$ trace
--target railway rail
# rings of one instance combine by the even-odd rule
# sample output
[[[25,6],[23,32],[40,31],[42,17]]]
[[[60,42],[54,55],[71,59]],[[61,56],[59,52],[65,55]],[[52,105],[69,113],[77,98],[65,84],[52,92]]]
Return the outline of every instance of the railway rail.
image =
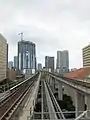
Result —
[[[36,80],[37,76],[37,73],[35,78],[34,75],[32,78],[34,77],[34,81],[33,79],[29,80],[29,79],[25,81],[21,84],[21,83],[18,85],[12,88],[11,89],[10,91],[12,92],[10,96],[5,99],[5,100],[0,103],[0,120],[10,120],[10,119],[17,108],[21,102],[22,102],[26,95],[30,90],[34,84]]]
[[[26,83],[26,85],[28,81],[32,79],[34,79],[32,78],[36,76],[37,78],[38,73],[36,73],[36,74],[25,80],[10,88],[7,93],[10,93],[8,94],[4,97],[4,98],[0,100],[0,107],[1,105],[1,104],[5,103],[9,97],[14,95],[18,89],[20,89],[21,86],[24,86],[22,85]]]
[[[56,98],[54,96],[52,91],[49,86],[47,82],[46,83],[46,84],[48,88],[49,93],[53,104],[56,114],[59,120],[60,119],[64,119],[65,120],[65,117],[60,107],[57,102]]]

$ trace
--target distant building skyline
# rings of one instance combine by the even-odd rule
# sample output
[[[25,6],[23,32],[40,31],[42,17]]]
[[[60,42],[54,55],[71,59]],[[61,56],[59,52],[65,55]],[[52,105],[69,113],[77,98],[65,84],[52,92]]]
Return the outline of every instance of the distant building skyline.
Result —
[[[32,70],[34,70],[35,72],[36,68],[36,45],[33,43],[29,41],[21,40],[23,41],[19,41],[18,44],[18,69],[24,71],[24,73],[28,72],[26,73],[32,73]]]

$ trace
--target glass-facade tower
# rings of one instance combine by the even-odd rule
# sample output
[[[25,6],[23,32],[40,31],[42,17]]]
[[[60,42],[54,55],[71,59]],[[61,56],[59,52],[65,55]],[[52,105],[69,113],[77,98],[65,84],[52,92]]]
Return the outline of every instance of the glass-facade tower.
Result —
[[[68,73],[69,71],[69,54],[67,50],[63,50],[65,51],[57,51],[57,63],[56,67],[59,71],[61,73]]]
[[[28,70],[26,71],[31,72],[33,71],[31,70],[36,70],[36,45],[33,43],[29,41],[27,41],[21,40],[23,41],[19,41],[18,44],[18,69],[24,71]]]

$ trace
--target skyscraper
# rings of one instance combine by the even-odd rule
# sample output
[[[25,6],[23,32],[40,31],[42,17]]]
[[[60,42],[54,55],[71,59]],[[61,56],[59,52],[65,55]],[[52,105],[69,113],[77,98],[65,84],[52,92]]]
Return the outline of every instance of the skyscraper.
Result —
[[[49,56],[45,56],[45,68],[49,68],[48,67]]]
[[[83,67],[90,67],[90,45],[89,45],[85,47],[84,47],[82,51],[83,53]]]
[[[18,62],[18,57],[16,56],[14,56],[14,68],[17,69],[18,68],[18,64],[17,66]]]
[[[63,58],[62,54],[63,56],[62,51],[57,51],[57,66],[56,64],[57,69],[60,69],[61,66],[63,66]]]
[[[8,42],[7,44],[7,49],[6,60],[7,61],[6,64],[6,75],[8,79]]]
[[[69,51],[65,50],[63,52],[63,67],[66,67],[64,68],[69,69],[69,57],[68,52]]]
[[[21,40],[23,41],[19,41],[18,44],[18,69],[21,70],[26,73],[26,72],[29,73],[33,73],[31,72],[36,70],[36,48],[35,44],[29,41],[27,41]]]
[[[0,34],[0,81],[4,80],[5,78],[6,80],[7,74],[7,68],[8,54],[8,47],[6,39],[4,38],[2,34]]]
[[[38,70],[41,70],[42,68],[42,64],[40,63],[38,63]]]
[[[63,50],[65,51],[57,51],[57,65],[56,65],[58,72],[63,73],[67,73],[69,70],[69,55],[67,50]]]
[[[46,67],[49,71],[50,68],[52,73],[54,70],[54,57],[46,56],[45,56],[45,69]]]

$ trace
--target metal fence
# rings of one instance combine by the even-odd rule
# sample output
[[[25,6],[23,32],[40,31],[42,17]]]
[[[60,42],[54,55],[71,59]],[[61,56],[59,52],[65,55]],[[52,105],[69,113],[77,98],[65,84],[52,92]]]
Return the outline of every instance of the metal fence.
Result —
[[[90,114],[90,111],[79,111],[79,114],[81,114],[77,117],[73,116],[75,117],[72,116],[75,115],[76,112],[74,111],[70,111],[66,112],[63,112],[64,116],[65,114],[66,119],[56,119],[59,120],[90,120],[90,117],[87,115]],[[42,119],[41,115],[42,117],[42,113],[40,112],[34,112],[33,115],[27,116],[27,120],[47,120],[51,120],[48,116],[48,115],[53,114],[57,114],[61,112],[50,113],[48,112],[43,112],[43,116],[44,116],[43,119]],[[52,120],[56,120],[55,118],[52,118]]]

